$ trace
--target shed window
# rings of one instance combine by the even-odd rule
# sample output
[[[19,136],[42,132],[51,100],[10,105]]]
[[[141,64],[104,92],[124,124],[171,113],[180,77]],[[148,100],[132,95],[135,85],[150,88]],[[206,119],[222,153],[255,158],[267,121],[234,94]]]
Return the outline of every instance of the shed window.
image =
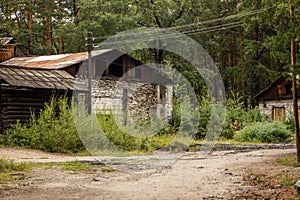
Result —
[[[123,73],[123,66],[121,65],[117,65],[113,64],[115,65],[110,65],[109,67],[108,74],[109,76],[122,77]]]
[[[273,120],[276,121],[280,121],[284,122],[285,118],[285,108],[283,107],[273,107]]]
[[[110,76],[121,77],[123,76],[124,72],[124,68],[122,60],[122,57],[119,57],[119,58],[115,60],[111,63],[106,71],[106,75]]]
[[[159,97],[159,103],[164,104],[166,103],[166,87],[162,85],[158,85],[159,89],[159,95],[158,93]]]
[[[286,93],[287,94],[292,94],[292,84],[289,83],[285,85]]]

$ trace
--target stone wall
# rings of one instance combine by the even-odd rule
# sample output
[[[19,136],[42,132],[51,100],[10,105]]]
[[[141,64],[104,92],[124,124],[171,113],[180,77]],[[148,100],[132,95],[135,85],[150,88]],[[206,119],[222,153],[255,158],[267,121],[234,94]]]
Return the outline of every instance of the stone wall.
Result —
[[[144,121],[149,119],[150,115],[155,113],[151,113],[156,111],[156,105],[158,104],[157,85],[151,84],[146,84],[139,83],[135,84],[131,84],[131,90],[128,90],[128,99],[129,97],[128,108],[130,116],[130,117],[138,121]]]
[[[149,119],[151,115],[155,115],[156,114],[165,120],[169,120],[171,118],[172,110],[172,97],[173,93],[171,85],[166,85],[162,95],[160,90],[162,86],[156,84],[152,84],[136,82],[130,82],[110,80],[102,80],[96,81],[95,79],[92,83],[92,103],[94,112],[103,112],[108,113],[111,111],[115,114],[128,114],[128,119],[136,121],[143,122]],[[128,113],[123,112],[128,110]]]
[[[95,79],[92,83],[92,103],[93,109],[91,109],[95,112],[103,112],[108,113],[111,111],[116,112],[122,110],[122,96],[123,98],[122,90],[117,88],[116,87],[117,82],[116,81],[108,80],[103,80],[95,81]]]
[[[260,112],[266,114],[268,120],[271,121],[272,119],[273,113],[273,108],[276,107],[284,107],[285,109],[285,120],[287,120],[287,117],[293,113],[293,101],[291,100],[273,100],[269,101],[265,101],[265,102],[260,101],[259,104],[259,108]],[[300,105],[300,101],[298,101],[298,105]]]

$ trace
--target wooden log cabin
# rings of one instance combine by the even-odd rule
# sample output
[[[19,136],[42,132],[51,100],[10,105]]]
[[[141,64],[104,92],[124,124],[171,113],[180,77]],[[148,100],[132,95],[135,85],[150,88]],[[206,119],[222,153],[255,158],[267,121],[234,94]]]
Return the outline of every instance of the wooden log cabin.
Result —
[[[15,57],[0,63],[0,89],[1,93],[0,100],[1,109],[0,116],[0,134],[18,120],[25,122],[30,118],[30,114],[33,110],[38,113],[39,110],[43,108],[45,102],[49,101],[52,95],[66,95],[74,98],[74,94],[86,97],[87,91],[87,52],[80,53],[53,55],[47,56]],[[160,75],[156,71],[135,67],[143,63],[136,59],[117,50],[109,49],[105,49],[93,52],[92,59],[92,68],[91,73],[93,86],[92,89],[92,99],[93,111],[97,112],[107,108],[118,107],[131,109],[132,113],[140,119],[146,119],[149,115],[149,110],[154,108],[161,112],[165,118],[170,118],[172,110],[172,88],[171,81]],[[126,81],[130,79],[131,83],[128,85],[134,90],[130,94],[122,92],[117,98],[114,95],[114,88],[119,81]],[[150,82],[154,76],[160,79],[157,84]],[[123,101],[125,96],[131,96],[131,98],[126,100],[126,106]]]
[[[268,120],[273,121],[281,121],[283,122],[290,119],[292,117],[293,113],[293,107],[292,86],[292,82],[286,78],[282,77],[280,77],[269,86],[254,96],[254,99],[256,103],[259,107],[260,111],[265,114]],[[298,99],[300,98],[300,87],[298,87],[297,90],[298,95]],[[300,101],[298,100],[298,105],[300,105]],[[298,109],[300,113],[300,106]]]

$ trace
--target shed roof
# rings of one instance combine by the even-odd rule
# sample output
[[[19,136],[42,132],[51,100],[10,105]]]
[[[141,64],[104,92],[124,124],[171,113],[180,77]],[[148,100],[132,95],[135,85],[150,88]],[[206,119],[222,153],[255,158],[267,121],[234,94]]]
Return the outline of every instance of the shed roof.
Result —
[[[12,86],[32,88],[50,89],[65,90],[76,90],[83,91],[87,90],[83,85],[79,83],[79,81],[72,76],[66,72],[61,70],[52,70],[32,69],[16,67],[6,66],[0,66],[0,79],[2,79],[10,85]]]
[[[256,94],[253,98],[253,99],[257,99],[261,98],[270,90],[274,87],[276,86],[281,82],[285,80],[286,79],[282,76],[280,77],[273,82],[267,87],[261,91]]]
[[[5,38],[0,38],[0,45],[6,45],[14,40],[14,38],[10,37],[3,37]]]
[[[12,66],[22,67],[26,68],[47,69],[61,69],[83,62],[83,61],[88,59],[88,54],[87,52],[83,52],[81,53],[66,54],[52,55],[45,56],[23,57],[16,57],[2,63],[1,64],[1,65]],[[108,49],[104,49],[102,50],[94,51],[92,52],[92,56],[96,56],[110,52],[116,51],[118,50]]]

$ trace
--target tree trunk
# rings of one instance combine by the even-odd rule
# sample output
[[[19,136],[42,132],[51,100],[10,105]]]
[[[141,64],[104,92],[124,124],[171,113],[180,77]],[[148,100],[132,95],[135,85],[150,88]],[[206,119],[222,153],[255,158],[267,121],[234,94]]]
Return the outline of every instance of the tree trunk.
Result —
[[[73,8],[73,15],[75,19],[75,24],[78,25],[80,21],[80,9],[77,5],[76,0],[73,0],[72,4]]]
[[[52,41],[51,36],[51,18],[50,13],[49,4],[50,3],[46,2],[45,10],[46,16],[46,40],[47,54],[50,55],[51,53],[51,45]]]
[[[299,127],[299,119],[298,106],[297,89],[296,76],[294,70],[293,71],[293,79],[292,83],[293,93],[293,102],[294,120],[294,126],[296,139],[297,155],[297,161],[300,162],[300,154]],[[291,64],[292,66],[296,64],[296,54],[295,43],[295,39],[292,35],[291,42]],[[294,25],[294,9],[292,0],[289,1],[290,7],[290,17],[291,27],[295,26]]]
[[[245,72],[245,63],[244,54],[243,39],[243,30],[241,30],[240,33],[239,37],[240,35],[240,65],[242,68],[242,73],[244,76]],[[243,77],[242,82],[242,87],[243,95],[245,95],[245,81]]]
[[[32,40],[32,27],[33,21],[32,14],[33,16],[32,7],[32,2],[33,1],[29,0],[28,3],[27,19],[28,27],[29,38],[28,39],[28,54],[31,55],[33,54],[32,49],[33,45]]]
[[[227,53],[228,63],[228,67],[232,67],[232,59],[231,50],[230,43],[231,42],[227,41]],[[235,89],[235,81],[234,76],[232,76],[230,77],[231,83],[231,91],[234,91]]]
[[[59,42],[58,40],[59,44],[58,49],[58,53],[61,54],[63,53],[63,39],[61,30],[58,32],[60,32],[59,35],[59,40],[58,38]]]
[[[6,13],[8,13],[8,17],[10,26],[12,26],[12,9],[11,2],[8,1],[8,5],[7,8],[8,12]]]

